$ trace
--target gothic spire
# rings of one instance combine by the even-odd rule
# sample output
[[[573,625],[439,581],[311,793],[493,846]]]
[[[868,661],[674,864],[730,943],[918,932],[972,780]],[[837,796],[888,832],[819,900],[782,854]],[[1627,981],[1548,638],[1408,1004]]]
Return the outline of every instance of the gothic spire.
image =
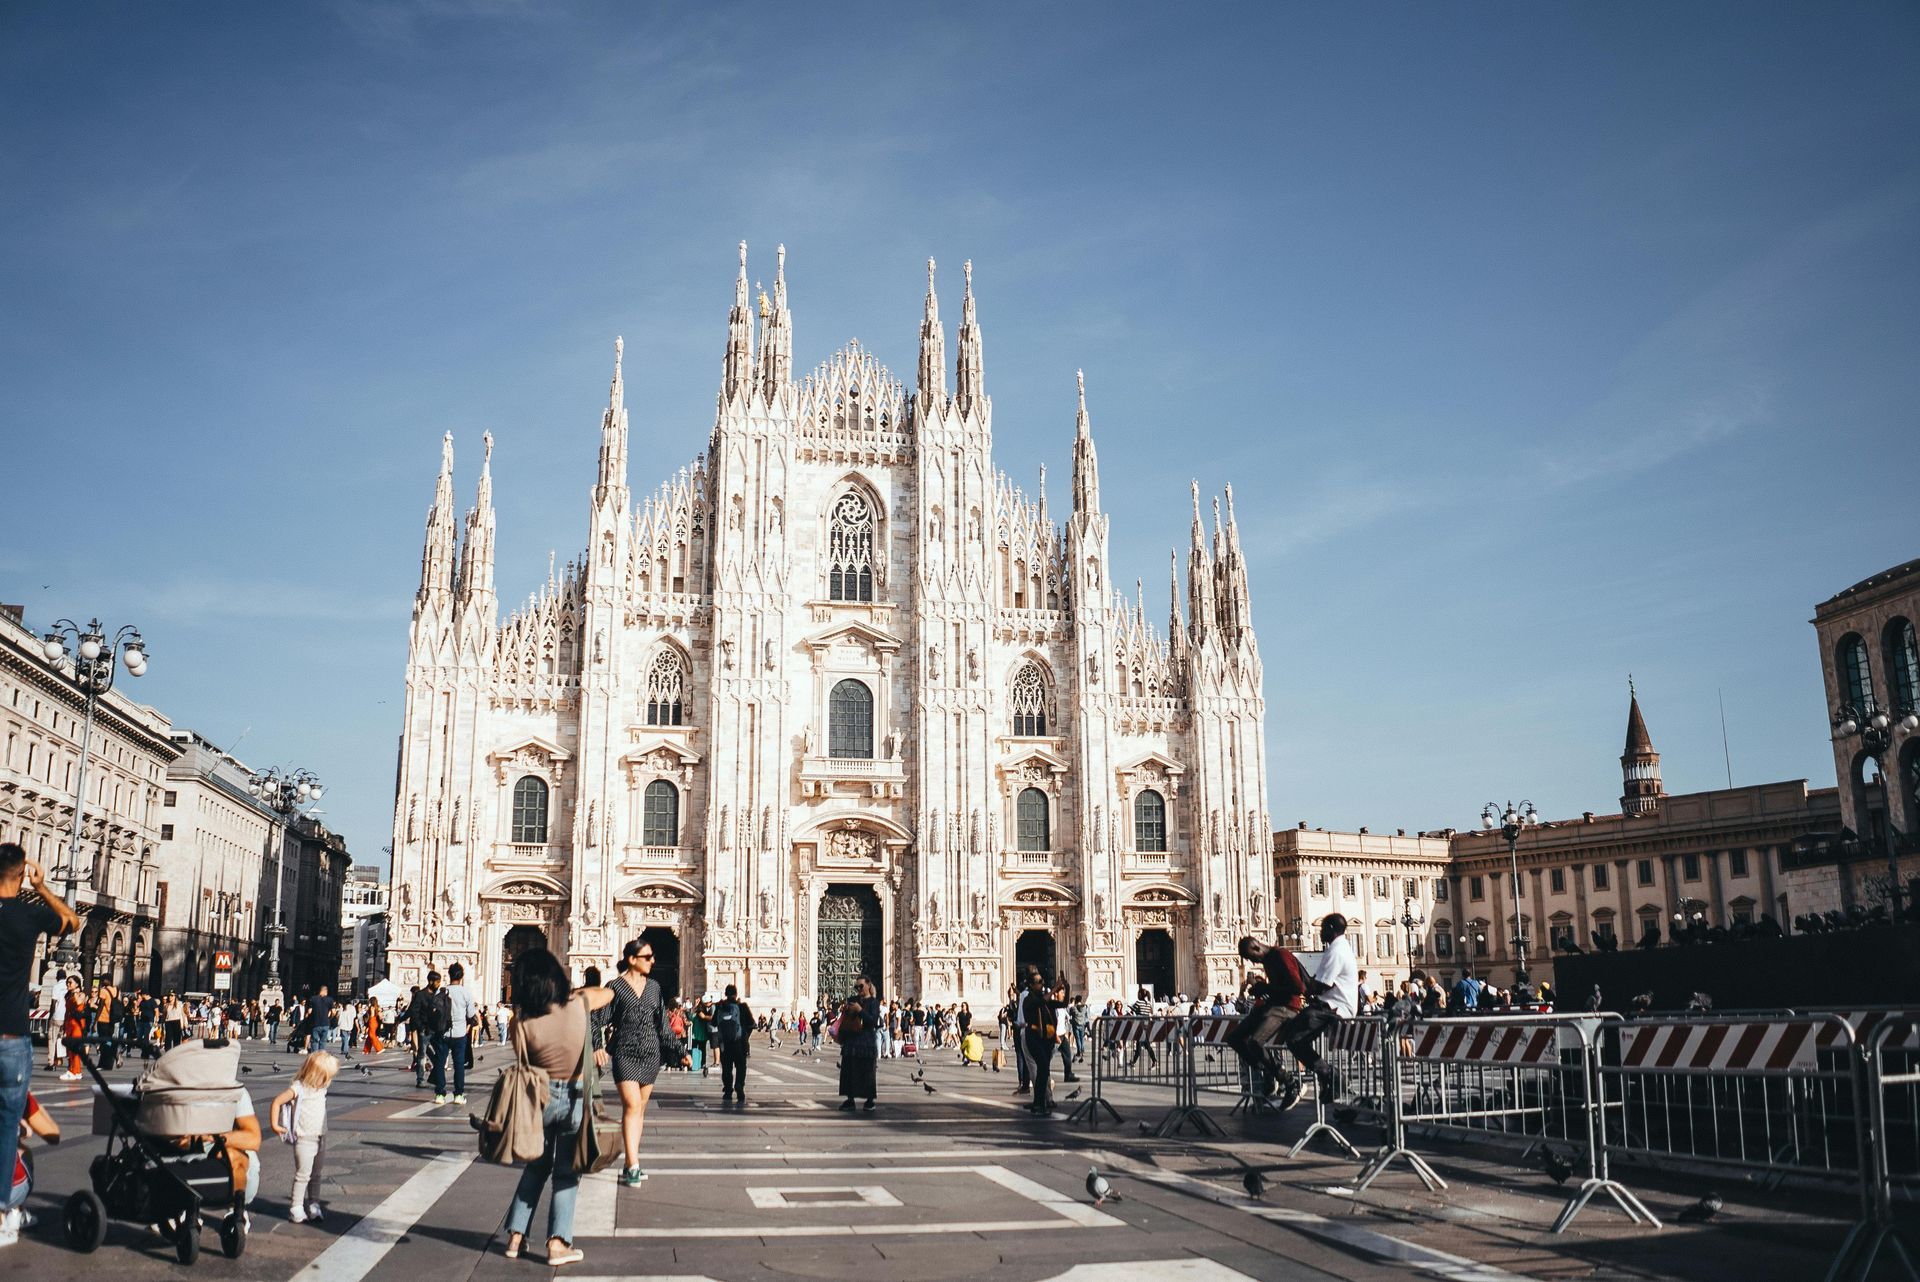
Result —
[[[1169,649],[1176,654],[1184,650],[1185,636],[1185,625],[1181,613],[1177,550],[1170,549],[1170,584],[1168,631]]]
[[[1043,529],[1052,529],[1048,511],[1047,480],[1047,469],[1044,462],[1039,465],[1038,496],[1039,521]]]
[[[920,337],[918,376],[918,392],[930,405],[937,404],[946,397],[944,334],[939,316],[935,280],[935,259],[927,259],[927,286]]]
[[[732,399],[747,387],[753,366],[753,323],[748,290],[747,262],[747,244],[744,240],[739,243],[739,266],[734,299],[728,318],[728,339],[723,369],[722,400]]]
[[[762,397],[771,403],[791,381],[792,359],[791,313],[788,306],[784,272],[784,243],[776,247],[776,273],[771,306],[763,306],[764,326],[761,341],[759,383]]]
[[[420,588],[416,601],[421,605],[451,592],[454,577],[456,536],[452,482],[453,460],[453,437],[450,431],[443,436],[441,463],[436,485],[434,501],[427,516]]]
[[[1224,590],[1227,598],[1222,602],[1223,623],[1236,639],[1250,624],[1250,593],[1233,504],[1232,488],[1230,483],[1225,486],[1226,519],[1225,534]]]
[[[1620,759],[1623,773],[1623,794],[1621,800],[1623,813],[1629,816],[1657,813],[1665,796],[1660,769],[1660,755],[1654,750],[1630,676],[1629,681],[1630,702],[1624,753]]]
[[[624,403],[624,390],[622,364],[624,344],[622,338],[616,337],[614,368],[611,381],[608,409],[603,414],[602,437],[594,499],[597,505],[613,499],[616,506],[625,507],[627,487],[627,458],[628,418]]]
[[[490,466],[493,439],[489,430],[483,434],[483,463],[477,488],[475,505],[467,515],[461,551],[460,591],[463,598],[491,604],[494,594],[494,550],[495,518],[492,501]]]
[[[1076,371],[1078,398],[1074,452],[1073,509],[1076,514],[1099,512],[1099,488],[1096,451],[1091,435],[1085,395],[1084,371]]]
[[[963,266],[965,285],[962,319],[958,340],[956,403],[962,415],[969,414],[976,403],[983,399],[983,366],[981,337],[976,317],[975,302],[971,284],[972,263],[969,259]]]
[[[1197,480],[1190,482],[1192,501],[1192,522],[1188,572],[1189,616],[1193,640],[1197,644],[1203,644],[1215,622],[1214,565],[1208,549],[1199,501]]]

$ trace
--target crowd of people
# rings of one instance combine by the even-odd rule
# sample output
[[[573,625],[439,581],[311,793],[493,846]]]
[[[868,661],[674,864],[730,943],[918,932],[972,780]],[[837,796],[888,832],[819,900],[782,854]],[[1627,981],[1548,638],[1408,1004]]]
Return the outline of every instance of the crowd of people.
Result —
[[[550,1188],[545,1261],[554,1266],[584,1258],[572,1237],[583,1134],[599,1106],[588,1094],[602,1069],[611,1072],[619,1098],[619,1183],[632,1188],[647,1178],[640,1163],[645,1116],[660,1071],[721,1072],[723,1104],[746,1104],[750,1047],[758,1038],[774,1049],[795,1038],[795,1054],[816,1054],[828,1039],[838,1045],[840,1109],[878,1109],[878,1061],[947,1050],[969,1065],[1001,1072],[1012,1059],[1031,1112],[1050,1115],[1055,1074],[1072,1083],[1090,1048],[1096,1016],[1085,995],[1031,967],[1010,988],[988,1027],[967,1004],[881,999],[869,977],[811,1009],[755,1014],[730,985],[719,998],[669,996],[651,976],[656,957],[647,939],[627,942],[610,981],[591,968],[576,985],[553,953],[536,947],[514,958],[509,1001],[479,1002],[455,962],[387,1007],[375,999],[334,998],[324,985],[287,1003],[118,990],[50,969],[34,1004],[49,1025],[49,1063],[65,1062],[64,1080],[79,1076],[81,1047],[92,1046],[105,1064],[130,1053],[153,1057],[179,1045],[255,1039],[305,1055],[269,1108],[271,1130],[294,1149],[289,1218],[309,1222],[325,1213],[316,1194],[325,1152],[327,1091],[346,1058],[404,1053],[417,1089],[431,1089],[435,1104],[463,1104],[477,1046],[512,1047],[512,1064],[536,1071],[545,1091],[530,1129],[538,1131],[507,1213],[506,1255],[520,1256],[538,1199]],[[1250,937],[1240,942],[1249,977],[1235,995],[1157,997],[1142,987],[1132,1002],[1108,1001],[1097,1015],[1239,1015],[1230,1043],[1270,1093],[1298,1076],[1281,1065],[1285,1051],[1337,1097],[1340,1082],[1316,1055],[1315,1041],[1339,1020],[1382,1009],[1406,1016],[1537,1007],[1553,1000],[1545,985],[1500,990],[1466,975],[1448,985],[1417,970],[1393,992],[1369,991],[1337,913],[1322,925],[1323,950],[1310,976],[1288,949]],[[0,845],[0,1170],[9,1164],[28,1105],[31,1067],[29,967],[41,935],[57,937],[79,924],[18,846]],[[230,1148],[257,1154],[261,1131],[249,1105],[236,1118]],[[0,1246],[18,1234],[17,1201],[0,1218]],[[497,1088],[482,1125],[502,1108]]]

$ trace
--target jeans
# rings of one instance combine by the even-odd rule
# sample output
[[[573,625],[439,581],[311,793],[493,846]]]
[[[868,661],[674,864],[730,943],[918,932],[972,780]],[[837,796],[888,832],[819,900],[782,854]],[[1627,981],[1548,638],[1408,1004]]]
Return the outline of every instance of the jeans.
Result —
[[[1032,1060],[1032,1097],[1034,1110],[1050,1110],[1052,1102],[1051,1093],[1051,1066],[1057,1044],[1055,1038],[1028,1030],[1024,1038],[1025,1046]]]
[[[455,1037],[450,1035],[435,1035],[431,1040],[433,1066],[432,1083],[436,1095],[446,1094],[446,1073],[447,1061],[451,1052],[454,1071],[454,1095],[463,1095],[468,1041],[466,1036]]]
[[[9,1189],[17,1155],[21,1122],[25,1112],[34,1059],[34,1050],[29,1036],[0,1036],[0,1171],[5,1171]]]
[[[723,1044],[719,1052],[724,1097],[727,1093],[737,1093],[744,1099],[744,1085],[748,1056],[748,1044],[744,1037],[732,1045]]]
[[[520,1177],[505,1224],[508,1233],[526,1233],[541,1191],[551,1175],[553,1189],[549,1209],[548,1236],[571,1244],[580,1175],[572,1169],[572,1144],[584,1117],[584,1100],[577,1084],[555,1081],[543,1117],[545,1140],[542,1155],[528,1164]]]

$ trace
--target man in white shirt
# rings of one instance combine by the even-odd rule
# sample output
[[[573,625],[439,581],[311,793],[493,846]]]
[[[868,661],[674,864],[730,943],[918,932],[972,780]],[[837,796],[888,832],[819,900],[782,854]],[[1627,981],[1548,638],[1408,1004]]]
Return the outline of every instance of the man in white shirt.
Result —
[[[1305,1007],[1282,1027],[1276,1039],[1319,1080],[1322,1100],[1338,1098],[1342,1088],[1337,1072],[1322,1062],[1313,1042],[1343,1019],[1356,1017],[1359,985],[1357,957],[1350,941],[1346,938],[1347,922],[1342,914],[1334,913],[1323,919],[1320,935],[1325,946],[1315,973],[1308,981],[1310,997]]]

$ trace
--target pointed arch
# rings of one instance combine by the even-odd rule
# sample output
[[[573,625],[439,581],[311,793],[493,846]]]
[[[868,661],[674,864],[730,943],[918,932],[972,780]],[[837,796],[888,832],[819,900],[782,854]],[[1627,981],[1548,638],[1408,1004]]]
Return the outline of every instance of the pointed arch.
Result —
[[[1009,704],[1011,715],[1011,734],[1017,737],[1043,737],[1059,732],[1055,718],[1052,683],[1043,666],[1032,657],[1023,660],[1015,670],[1009,689]]]
[[[678,726],[684,724],[691,691],[691,664],[688,656],[673,639],[662,637],[649,657],[646,670],[644,710],[645,724],[653,726]]]
[[[824,511],[823,565],[827,600],[873,602],[876,589],[885,585],[886,539],[885,507],[873,485],[857,473],[849,473],[834,485]]]

